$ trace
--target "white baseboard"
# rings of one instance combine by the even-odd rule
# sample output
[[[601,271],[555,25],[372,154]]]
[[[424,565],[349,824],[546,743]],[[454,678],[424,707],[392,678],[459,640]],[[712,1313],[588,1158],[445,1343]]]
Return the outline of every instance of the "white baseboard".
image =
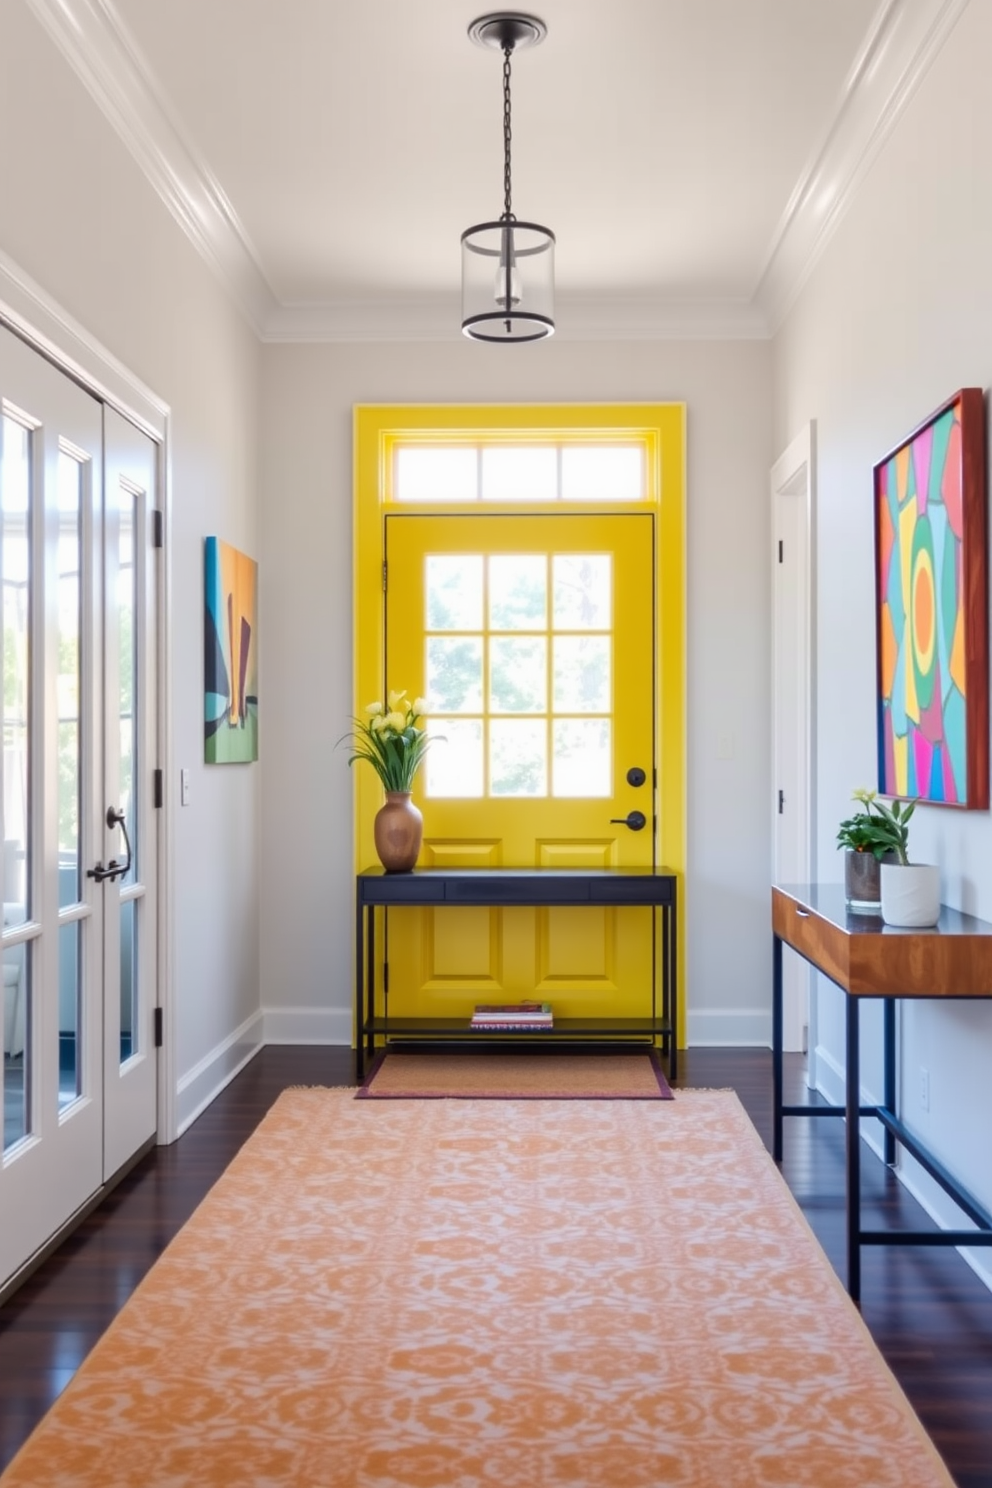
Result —
[[[960,1229],[969,1223],[949,1198],[910,1155],[897,1145],[896,1176],[940,1229]],[[830,1053],[821,1045],[816,1049],[817,1067],[817,1090],[833,1104],[845,1104],[845,1084],[844,1071]],[[958,1252],[985,1285],[992,1291],[992,1267],[989,1251],[984,1249],[970,1251],[959,1247]],[[878,1123],[869,1117],[860,1123],[862,1137],[881,1160],[885,1160],[881,1129]],[[863,1088],[861,1101],[865,1104],[879,1104],[878,1098]]]
[[[685,1042],[687,1047],[771,1047],[771,1013],[768,1008],[736,1010],[689,1010]]]
[[[214,1048],[177,1082],[176,1095],[177,1124],[175,1133],[167,1138],[170,1141],[181,1135],[213,1101],[263,1045],[263,1015],[259,1012],[254,1014],[227,1038]]]
[[[901,1149],[897,1149],[899,1153],[897,1176],[933,1221],[942,1229],[967,1229],[971,1223],[943,1190],[916,1161],[912,1156]],[[958,1252],[987,1288],[992,1291],[992,1253],[987,1247],[971,1250],[957,1247]]]
[[[816,1090],[833,1105],[845,1106],[846,1101],[846,1082],[844,1070],[829,1051],[822,1045],[818,1045],[815,1052],[817,1077]],[[883,1133],[880,1125],[874,1118],[866,1117],[860,1123],[861,1136],[876,1155],[884,1161]],[[861,1085],[860,1104],[881,1104],[880,1098]]]
[[[279,1045],[330,1045],[351,1046],[353,1041],[353,1009],[299,1007],[295,1008],[270,1008],[263,1010],[264,1026],[263,1043]]]
[[[265,1045],[332,1045],[351,1046],[353,1018],[352,1010],[296,1008],[260,1010],[212,1050],[178,1081],[176,1095],[177,1124],[175,1132],[159,1139],[171,1142],[184,1133],[258,1051]]]

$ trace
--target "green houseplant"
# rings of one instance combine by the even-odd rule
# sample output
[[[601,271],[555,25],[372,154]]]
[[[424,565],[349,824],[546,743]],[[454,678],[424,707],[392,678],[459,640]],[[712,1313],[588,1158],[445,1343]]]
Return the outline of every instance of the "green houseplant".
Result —
[[[875,809],[881,818],[881,828],[889,849],[888,856],[882,860],[880,872],[881,912],[886,924],[904,928],[922,928],[935,925],[939,919],[941,907],[940,867],[930,864],[911,863],[908,854],[908,826],[918,801],[902,802],[894,799],[891,804],[875,801]]]
[[[892,849],[892,828],[886,820],[885,812],[874,791],[859,789],[852,792],[852,799],[860,804],[860,808],[840,823],[837,834],[837,847],[845,850],[845,893],[848,904],[852,909],[873,912],[880,911],[881,897],[880,863]]]
[[[404,690],[388,692],[386,703],[376,701],[366,706],[363,717],[353,719],[354,728],[343,738],[351,741],[352,751],[347,764],[365,760],[376,771],[387,798],[375,817],[374,836],[376,850],[385,869],[390,872],[410,871],[419,856],[423,829],[422,814],[411,798],[413,783],[430,743],[426,725],[426,701],[419,697],[410,703]]]

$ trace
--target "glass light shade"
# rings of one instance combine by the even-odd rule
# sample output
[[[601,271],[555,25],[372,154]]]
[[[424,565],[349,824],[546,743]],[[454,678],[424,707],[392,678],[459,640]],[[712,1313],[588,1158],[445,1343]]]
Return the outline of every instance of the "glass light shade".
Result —
[[[499,221],[480,224],[466,230],[462,236],[462,333],[475,339],[498,342],[539,340],[554,333],[554,235],[549,229],[529,222]]]

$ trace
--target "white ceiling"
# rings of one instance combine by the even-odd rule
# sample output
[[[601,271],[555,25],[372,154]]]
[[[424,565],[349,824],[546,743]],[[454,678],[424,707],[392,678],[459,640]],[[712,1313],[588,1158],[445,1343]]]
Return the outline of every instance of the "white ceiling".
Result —
[[[502,211],[501,57],[468,41],[467,26],[486,6],[481,0],[68,0],[26,0],[66,53],[188,232],[228,281],[262,336],[289,339],[457,334],[461,231]],[[617,0],[541,0],[533,7],[549,26],[546,42],[515,57],[513,72],[513,204],[517,215],[544,223],[556,232],[560,329],[575,334],[769,334],[965,0]]]

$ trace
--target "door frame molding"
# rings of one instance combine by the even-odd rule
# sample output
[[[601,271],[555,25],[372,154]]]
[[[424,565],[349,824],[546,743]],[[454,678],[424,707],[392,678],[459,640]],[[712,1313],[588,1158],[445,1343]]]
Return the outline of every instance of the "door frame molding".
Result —
[[[472,444],[570,439],[594,442],[628,435],[644,444],[647,457],[647,499],[634,503],[604,503],[602,509],[612,514],[652,511],[656,514],[655,727],[658,772],[656,853],[659,867],[678,874],[684,886],[686,862],[686,751],[685,502],[686,409],[684,403],[578,404],[479,404],[354,405],[354,493],[353,586],[354,614],[354,714],[359,717],[366,702],[380,696],[384,684],[385,607],[384,603],[385,519],[387,511],[439,515],[595,515],[597,503],[432,503],[398,504],[393,495],[394,449],[401,442],[452,440]],[[354,769],[354,834],[355,872],[376,862],[371,825],[381,800],[374,771]],[[678,1029],[686,1029],[684,952],[680,957]],[[678,894],[679,947],[686,947],[685,887]]]
[[[173,698],[171,513],[171,406],[158,396],[6,254],[0,251],[0,321],[93,395],[115,409],[153,439],[157,446],[158,505],[163,515],[163,543],[156,619],[158,656],[157,697],[158,735],[155,744],[165,783],[173,780]],[[157,973],[157,1000],[163,1011],[163,1045],[158,1050],[158,1144],[168,1144],[178,1136],[176,1086],[176,1052],[173,983],[175,957],[173,920],[175,817],[174,792],[165,789],[158,836],[159,866],[157,889],[158,932]]]
[[[813,805],[816,793],[816,744],[815,727],[816,631],[815,560],[816,432],[815,421],[809,421],[774,464],[770,472],[771,541],[771,635],[772,697],[771,701],[772,771],[770,808],[772,820],[772,874],[775,878],[775,855],[777,803],[776,790],[779,777],[778,694],[778,641],[776,593],[780,502],[799,500],[805,536],[796,560],[796,617],[800,633],[797,670],[798,712],[798,796],[796,814],[799,851],[808,882],[815,880],[816,838]],[[816,983],[803,962],[799,982],[808,985],[808,1083],[815,1086],[815,1057],[817,1022]],[[786,1047],[799,1047],[794,1026],[791,1041],[786,1037]],[[796,1010],[792,1008],[792,1020],[795,1024]]]

